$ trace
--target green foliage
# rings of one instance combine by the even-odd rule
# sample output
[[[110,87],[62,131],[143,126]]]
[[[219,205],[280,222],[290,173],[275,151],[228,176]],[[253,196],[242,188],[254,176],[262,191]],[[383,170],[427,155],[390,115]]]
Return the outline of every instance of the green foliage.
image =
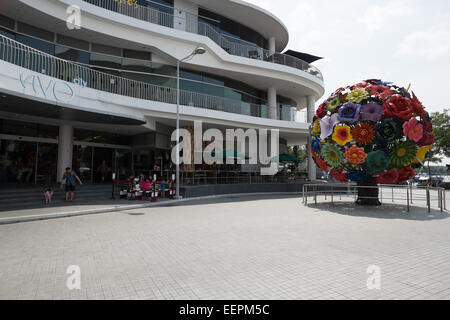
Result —
[[[431,153],[430,152],[431,160],[429,161],[434,162],[433,158],[444,156],[445,157],[450,157],[450,114],[448,109],[444,109],[444,112],[436,112],[431,115],[431,120],[433,127],[433,132],[435,136],[435,142],[434,147]]]

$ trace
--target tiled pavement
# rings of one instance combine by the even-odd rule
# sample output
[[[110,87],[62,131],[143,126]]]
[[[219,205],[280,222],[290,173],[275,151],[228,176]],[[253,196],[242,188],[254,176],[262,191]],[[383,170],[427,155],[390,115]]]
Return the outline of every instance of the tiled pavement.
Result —
[[[255,196],[244,200],[235,198],[194,202],[187,205],[145,209],[0,226],[0,298],[5,299],[450,299],[450,214],[434,211],[429,215],[422,209],[414,208],[409,215],[390,205],[367,210],[362,214],[362,209],[347,205],[304,207],[299,199],[290,197],[280,198]],[[71,291],[66,288],[67,268],[70,264],[81,267],[81,289]],[[371,264],[381,267],[381,290],[368,290],[366,284],[368,276],[366,270]]]

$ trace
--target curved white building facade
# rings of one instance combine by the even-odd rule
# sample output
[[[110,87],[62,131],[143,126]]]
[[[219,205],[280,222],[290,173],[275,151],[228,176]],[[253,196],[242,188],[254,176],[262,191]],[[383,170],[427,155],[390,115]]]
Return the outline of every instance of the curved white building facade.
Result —
[[[290,36],[283,23],[269,12],[240,0],[14,0],[0,3],[0,182],[46,183],[57,180],[66,166],[73,167],[87,183],[98,181],[100,168],[104,165],[123,178],[137,171],[170,170],[173,166],[170,160],[171,135],[176,125],[177,63],[201,45],[207,52],[182,63],[179,80],[181,127],[192,128],[194,121],[202,121],[205,128],[279,129],[281,150],[289,145],[306,144],[315,103],[324,93],[323,77],[319,70],[295,54],[283,54]],[[314,167],[311,161],[309,177],[315,178]],[[68,25],[68,21],[81,24],[79,29]]]

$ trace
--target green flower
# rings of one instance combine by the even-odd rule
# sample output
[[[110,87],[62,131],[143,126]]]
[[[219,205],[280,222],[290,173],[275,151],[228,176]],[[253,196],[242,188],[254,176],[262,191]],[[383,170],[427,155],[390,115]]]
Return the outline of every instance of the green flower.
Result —
[[[339,97],[340,96],[336,96],[328,103],[327,108],[328,111],[333,112],[336,108],[342,104],[342,102]]]
[[[322,146],[322,154],[324,158],[328,165],[334,168],[336,168],[341,166],[344,159],[343,156],[342,151],[334,144],[326,143],[326,144]]]
[[[383,151],[377,150],[379,151],[370,152],[366,160],[366,164],[371,173],[379,173],[385,171],[387,168],[389,163],[389,159],[385,154]]]
[[[390,157],[391,164],[395,167],[403,167],[409,165],[416,156],[417,151],[417,147],[414,142],[407,140],[409,141],[403,141],[396,143],[392,150]]]
[[[356,89],[347,94],[346,98],[348,102],[360,103],[364,100],[368,99],[369,95],[369,93],[363,89],[361,88],[357,88],[359,89]]]

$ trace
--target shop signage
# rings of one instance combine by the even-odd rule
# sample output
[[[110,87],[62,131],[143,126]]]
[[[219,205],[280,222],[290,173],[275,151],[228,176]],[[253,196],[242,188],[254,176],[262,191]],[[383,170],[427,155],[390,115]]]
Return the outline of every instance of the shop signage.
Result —
[[[72,100],[75,95],[74,89],[71,84],[63,81],[51,79],[50,80],[46,77],[36,74],[20,74],[20,82],[23,88],[26,89],[31,87],[34,93],[48,99],[53,99],[57,101],[67,102]],[[76,84],[80,84],[79,80]]]

